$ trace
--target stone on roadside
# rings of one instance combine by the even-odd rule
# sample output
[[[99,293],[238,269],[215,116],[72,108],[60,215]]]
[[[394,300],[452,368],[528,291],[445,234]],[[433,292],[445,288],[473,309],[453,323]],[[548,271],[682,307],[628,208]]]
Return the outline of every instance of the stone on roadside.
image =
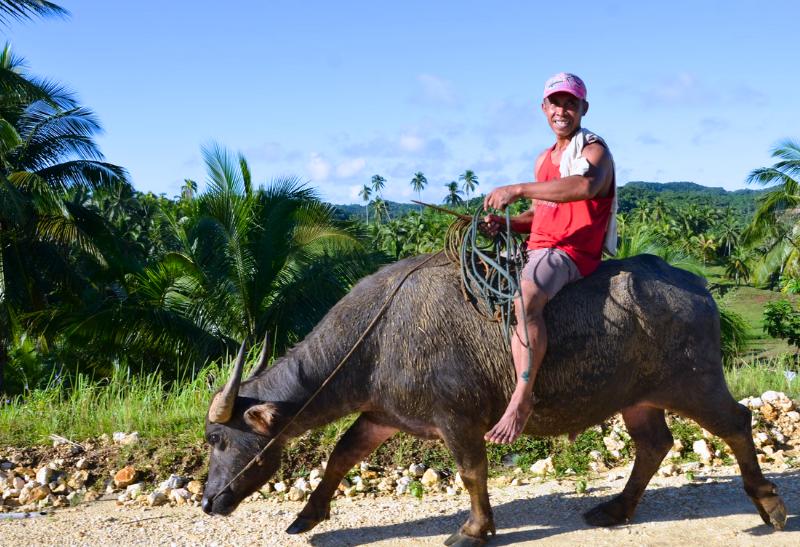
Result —
[[[454,479],[454,486],[459,489],[463,490],[465,487],[463,480],[460,474],[460,473],[457,472]]]
[[[554,466],[552,461],[552,457],[547,457],[547,458],[539,460],[533,464],[530,468],[530,472],[534,475],[539,476],[543,476],[551,474],[555,471]]]
[[[288,495],[288,499],[291,501],[303,501],[306,495],[306,491],[296,486],[292,486],[289,490]]]
[[[82,457],[76,462],[75,467],[79,470],[83,470],[88,469],[90,464],[89,463],[88,459],[84,457]]]
[[[48,466],[44,466],[36,472],[36,481],[41,484],[49,484],[56,474],[57,474],[55,470]]]
[[[426,469],[425,465],[415,463],[410,465],[408,469],[410,476],[417,478],[422,477]]]
[[[186,489],[193,494],[202,494],[204,489],[202,483],[197,480],[192,480],[186,485]]]
[[[430,487],[440,482],[441,478],[440,474],[432,468],[428,468],[423,474],[420,480],[423,486]]]
[[[190,500],[191,496],[190,492],[184,488],[179,488],[171,490],[170,497],[177,505],[182,505],[186,503]]]
[[[680,472],[680,468],[674,464],[669,464],[662,467],[658,470],[658,475],[664,477],[668,477],[676,475]]]
[[[125,488],[135,482],[137,475],[137,471],[132,465],[128,465],[121,469],[115,473],[113,481],[115,486],[119,488]]]
[[[309,481],[310,481],[316,478],[321,478],[322,474],[321,470],[319,468],[316,468],[312,469],[309,475]]]
[[[352,486],[350,487],[345,489],[344,491],[344,495],[349,498],[356,496],[358,493],[357,488],[356,486]]]
[[[450,496],[453,496],[457,494],[457,492],[456,488],[452,487],[447,487],[446,490],[446,494]]]
[[[280,493],[285,492],[287,489],[285,482],[281,481],[274,483],[274,488],[275,492]]]
[[[159,490],[165,491],[179,488],[183,487],[186,481],[183,477],[175,474],[171,474],[166,480],[161,482],[159,486]]]
[[[694,441],[692,447],[693,452],[699,457],[700,461],[706,464],[710,464],[712,461],[714,456],[706,440],[700,439],[701,440]]]
[[[162,492],[157,490],[151,493],[147,497],[147,505],[152,507],[159,506],[166,504],[168,500],[166,495]]]
[[[139,482],[130,485],[126,487],[126,493],[130,500],[135,500],[143,491],[144,483]]]

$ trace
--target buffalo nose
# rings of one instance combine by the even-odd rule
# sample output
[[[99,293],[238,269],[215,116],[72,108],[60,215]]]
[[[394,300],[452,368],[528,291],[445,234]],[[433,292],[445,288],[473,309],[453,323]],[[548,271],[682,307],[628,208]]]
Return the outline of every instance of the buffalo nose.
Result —
[[[207,514],[212,514],[212,509],[213,505],[212,500],[207,497],[203,497],[202,502],[202,510]]]

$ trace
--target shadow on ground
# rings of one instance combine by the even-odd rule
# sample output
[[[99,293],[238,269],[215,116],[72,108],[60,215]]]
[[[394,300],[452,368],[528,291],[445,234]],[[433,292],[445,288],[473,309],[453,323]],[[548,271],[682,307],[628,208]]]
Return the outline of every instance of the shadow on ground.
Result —
[[[582,521],[582,513],[618,494],[621,490],[621,486],[599,486],[591,490],[596,495],[580,496],[570,493],[552,493],[513,501],[493,507],[498,535],[490,540],[493,547],[543,539],[575,531],[596,529]],[[683,521],[737,515],[752,515],[761,522],[756,510],[742,488],[741,478],[737,475],[716,476],[713,483],[702,483],[699,476],[696,484],[647,489],[630,526],[651,522]],[[343,529],[310,535],[309,542],[314,546],[359,545],[395,539],[429,538],[455,532],[468,517],[468,500],[464,497],[465,510],[449,515],[438,515],[401,523],[352,529]],[[800,517],[797,513],[800,502],[800,472],[766,475],[776,485],[786,505],[789,518],[786,524],[786,532],[800,532]],[[760,524],[749,529],[744,527],[741,532],[755,538],[777,533],[770,527]],[[606,495],[597,495],[602,490]]]

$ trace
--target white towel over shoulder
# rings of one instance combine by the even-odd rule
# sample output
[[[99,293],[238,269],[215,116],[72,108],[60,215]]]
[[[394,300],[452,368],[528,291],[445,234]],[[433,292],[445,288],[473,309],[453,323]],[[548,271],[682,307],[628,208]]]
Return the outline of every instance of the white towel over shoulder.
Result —
[[[608,146],[602,138],[587,129],[582,128],[575,134],[562,154],[559,168],[561,177],[586,174],[591,166],[588,161],[582,154],[583,148],[588,144],[599,142],[608,150]],[[616,213],[618,207],[617,203],[616,178],[614,173],[614,191],[604,243],[604,251],[612,256],[616,256],[617,248],[617,230]],[[612,169],[615,169],[614,164],[612,156]]]

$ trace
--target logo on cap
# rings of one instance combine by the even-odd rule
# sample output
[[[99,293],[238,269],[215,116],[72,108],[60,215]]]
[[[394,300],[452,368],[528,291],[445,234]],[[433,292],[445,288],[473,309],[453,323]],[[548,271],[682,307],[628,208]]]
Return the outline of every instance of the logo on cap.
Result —
[[[573,74],[563,72],[553,76],[547,80],[544,87],[543,98],[546,98],[551,95],[558,92],[566,92],[580,99],[585,99],[587,93],[585,84],[579,77]]]

